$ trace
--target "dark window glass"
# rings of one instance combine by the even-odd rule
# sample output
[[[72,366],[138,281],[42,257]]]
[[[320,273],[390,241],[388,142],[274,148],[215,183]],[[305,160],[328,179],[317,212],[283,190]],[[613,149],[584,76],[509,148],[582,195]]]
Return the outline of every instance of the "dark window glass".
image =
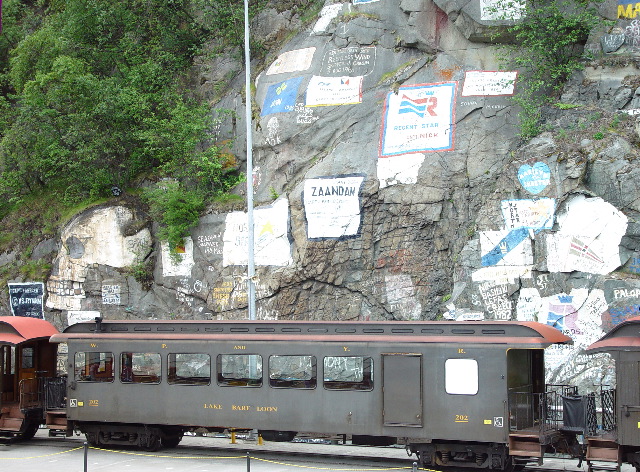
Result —
[[[114,379],[113,353],[109,352],[76,352],[74,358],[74,377],[76,381],[97,382],[112,382]]]
[[[120,374],[120,380],[124,383],[149,383],[156,384],[160,382],[161,376],[161,356],[157,353],[137,353],[127,352],[121,354],[121,358],[120,365],[121,369]]]
[[[254,354],[222,354],[217,356],[217,376],[218,384],[224,386],[233,386],[260,387],[262,384],[262,356]]]
[[[168,384],[193,385],[209,385],[211,378],[211,362],[209,354],[199,353],[170,353],[168,356]]]
[[[282,388],[296,388],[311,389],[315,388],[317,383],[316,366],[316,360],[315,356],[305,355],[293,355],[277,356],[278,355],[269,357],[269,383],[271,387]]]
[[[324,388],[332,390],[353,390],[368,391],[373,389],[373,363],[371,357],[345,356],[331,356],[324,358]]]
[[[22,351],[21,357],[22,355],[21,366],[24,369],[30,369],[34,368],[34,347],[23,347],[21,353]]]

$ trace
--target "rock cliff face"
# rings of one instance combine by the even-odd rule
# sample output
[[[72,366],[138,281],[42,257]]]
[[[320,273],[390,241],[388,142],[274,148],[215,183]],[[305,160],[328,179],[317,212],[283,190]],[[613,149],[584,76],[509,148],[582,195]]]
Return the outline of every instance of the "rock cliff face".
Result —
[[[273,48],[264,64],[254,63],[253,182],[257,277],[257,312],[260,319],[393,320],[452,318],[471,319],[538,320],[572,334],[574,347],[554,350],[549,354],[550,380],[560,382],[579,377],[589,383],[610,381],[607,357],[587,367],[581,356],[582,348],[640,309],[640,227],[636,222],[640,210],[637,172],[638,142],[635,115],[640,112],[640,74],[635,65],[636,41],[635,18],[623,8],[615,30],[593,36],[587,46],[598,59],[568,83],[561,99],[565,109],[547,110],[546,132],[524,144],[518,136],[518,112],[509,97],[518,92],[518,71],[500,71],[488,28],[501,25],[489,0],[470,2],[419,0],[354,0],[345,3],[327,1],[307,27],[300,19],[307,2],[297,2],[295,9],[266,9],[254,22],[253,32]],[[241,208],[226,212],[212,207],[180,249],[181,259],[170,258],[168,248],[155,239],[145,213],[122,200],[79,216],[67,226],[58,243],[44,242],[35,255],[57,250],[53,273],[45,283],[46,317],[61,325],[100,313],[107,318],[246,319],[247,217]],[[233,139],[232,153],[242,162],[246,157],[242,65],[229,56],[205,61],[195,69],[197,92],[212,100],[212,112],[220,119],[215,134],[219,141]],[[615,18],[615,3],[602,7],[603,16]],[[136,275],[145,270],[153,275],[146,282]],[[229,84],[221,95],[220,84]]]

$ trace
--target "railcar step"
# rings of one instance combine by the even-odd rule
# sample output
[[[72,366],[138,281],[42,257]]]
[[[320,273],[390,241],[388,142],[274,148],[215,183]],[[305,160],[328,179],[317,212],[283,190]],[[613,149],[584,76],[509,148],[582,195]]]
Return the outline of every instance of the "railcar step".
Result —
[[[509,434],[509,453],[511,456],[528,457],[542,457],[544,453],[543,447],[540,441],[539,435],[523,434]]]
[[[9,431],[20,431],[23,423],[23,419],[19,418],[3,417],[5,418],[0,419],[0,430]]]

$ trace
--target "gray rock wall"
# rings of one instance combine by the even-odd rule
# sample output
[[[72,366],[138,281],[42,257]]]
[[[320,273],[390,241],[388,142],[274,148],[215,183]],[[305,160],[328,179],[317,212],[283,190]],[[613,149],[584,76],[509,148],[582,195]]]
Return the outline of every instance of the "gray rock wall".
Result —
[[[263,66],[254,63],[255,82],[253,139],[258,318],[265,319],[394,320],[450,318],[467,319],[541,320],[572,335],[576,347],[551,350],[549,357],[550,380],[558,383],[579,378],[587,384],[612,381],[607,357],[587,364],[581,350],[615,325],[640,310],[640,256],[638,214],[636,113],[640,113],[640,78],[628,38],[616,49],[612,31],[602,31],[587,45],[600,59],[568,83],[560,102],[569,106],[547,110],[547,132],[525,144],[518,138],[518,112],[509,97],[518,91],[518,71],[500,71],[487,28],[501,24],[486,8],[491,2],[446,2],[426,0],[328,1],[313,24],[301,29],[271,55]],[[64,230],[52,276],[47,282],[46,316],[60,325],[99,313],[108,318],[246,319],[246,213],[212,208],[181,249],[181,261],[171,260],[167,246],[147,235],[148,228],[124,237],[130,218],[144,222],[145,215],[115,205],[77,218]],[[234,138],[232,151],[242,162],[245,158],[243,76],[231,58],[201,64],[198,93],[214,100],[212,112],[221,119],[216,131],[219,141]],[[271,43],[300,25],[299,12],[268,10],[254,30]],[[135,279],[135,270],[147,267],[153,273],[148,285]],[[219,96],[219,82],[231,76],[228,93]],[[98,242],[108,232],[108,244]]]

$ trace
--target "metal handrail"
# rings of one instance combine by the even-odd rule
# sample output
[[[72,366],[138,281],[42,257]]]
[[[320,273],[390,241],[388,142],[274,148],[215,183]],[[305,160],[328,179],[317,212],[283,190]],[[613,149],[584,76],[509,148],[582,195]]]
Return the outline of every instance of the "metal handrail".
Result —
[[[36,378],[26,378],[19,381],[19,406],[21,410],[23,410],[40,407],[41,405],[39,398],[38,379]]]

